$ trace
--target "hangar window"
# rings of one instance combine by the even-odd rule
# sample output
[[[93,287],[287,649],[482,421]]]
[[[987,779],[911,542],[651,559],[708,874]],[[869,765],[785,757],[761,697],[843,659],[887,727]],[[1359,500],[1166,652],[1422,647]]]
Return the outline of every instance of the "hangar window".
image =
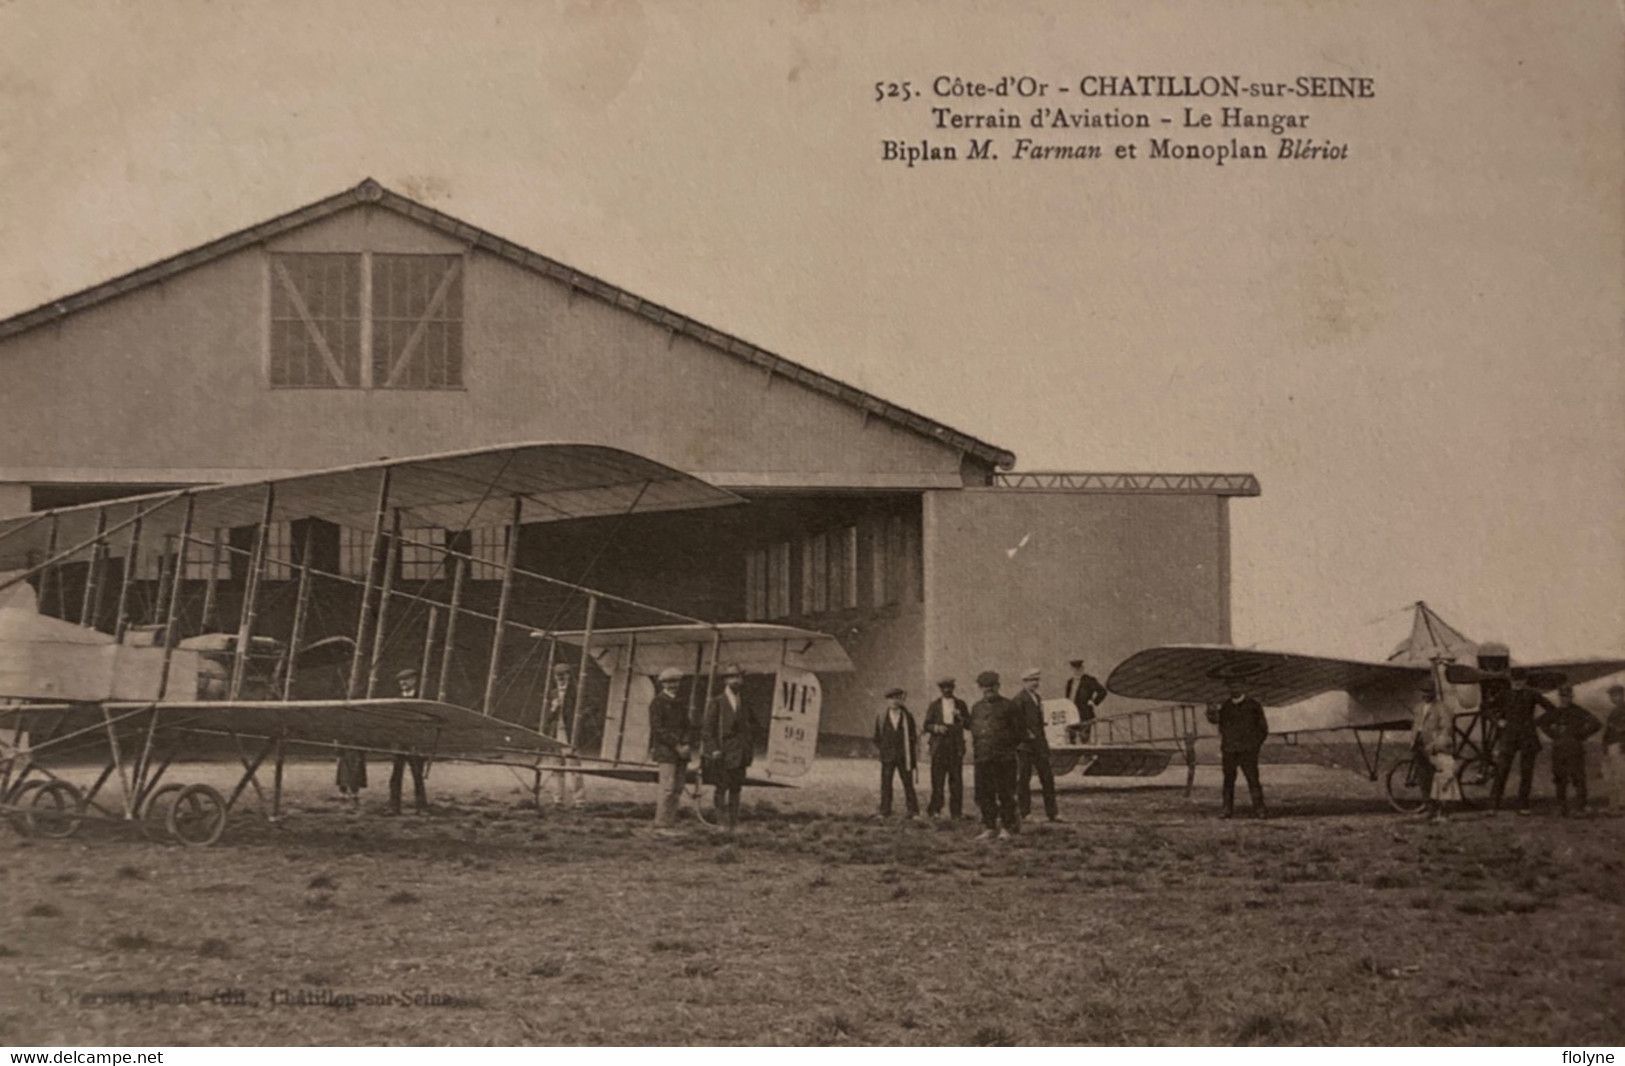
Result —
[[[874,606],[879,606],[918,601],[923,593],[920,577],[920,532],[917,524],[903,515],[890,515],[877,518],[869,529],[869,541],[871,592]]]
[[[768,553],[765,549],[747,552],[745,556],[745,617],[747,621],[760,621],[767,619],[767,565]]]
[[[427,527],[403,531],[399,559],[399,579],[404,582],[409,581],[419,582],[433,580],[441,575],[445,561],[446,529]]]
[[[431,389],[461,389],[463,382],[463,259],[457,255],[367,253],[280,253],[271,255],[270,380],[272,387]]]
[[[343,576],[365,580],[373,560],[373,536],[370,530],[342,527],[340,531],[340,572]]]
[[[823,613],[828,610],[828,534],[819,534],[802,541],[802,613],[810,615]]]
[[[292,529],[289,522],[276,522],[267,526],[266,553],[264,579],[276,581],[289,580],[293,575]],[[251,525],[232,528],[229,532],[229,564],[233,580],[246,581],[252,563],[258,527]]]
[[[787,541],[771,547],[767,554],[767,618],[778,619],[789,617],[791,613],[790,579],[791,563],[791,545]]]
[[[184,570],[184,580],[209,580],[212,570],[216,580],[230,580],[229,554],[225,545],[223,531],[216,531],[212,535],[200,538],[194,536],[189,539]],[[216,545],[217,538],[220,542],[217,550]]]

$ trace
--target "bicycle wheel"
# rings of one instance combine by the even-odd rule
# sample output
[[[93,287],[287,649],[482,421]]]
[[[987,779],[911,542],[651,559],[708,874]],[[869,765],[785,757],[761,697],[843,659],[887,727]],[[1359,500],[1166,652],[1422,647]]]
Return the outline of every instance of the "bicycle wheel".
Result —
[[[1386,780],[1386,788],[1389,801],[1395,810],[1405,814],[1416,814],[1425,809],[1428,798],[1418,773],[1414,758],[1399,760],[1389,771]]]

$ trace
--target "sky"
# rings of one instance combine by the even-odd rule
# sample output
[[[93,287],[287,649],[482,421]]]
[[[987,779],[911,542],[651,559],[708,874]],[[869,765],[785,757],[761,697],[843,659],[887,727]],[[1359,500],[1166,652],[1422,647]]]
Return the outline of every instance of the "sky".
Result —
[[[1625,653],[1625,67],[1620,7],[1611,0],[1532,5],[1520,0],[1381,0],[855,3],[833,0],[178,2],[0,0],[0,316],[10,315],[352,186],[363,177],[1014,452],[1023,470],[1253,472],[1264,494],[1231,503],[1235,642],[1350,657],[1381,657],[1409,631],[1404,607],[1423,598],[1469,635],[1508,641],[1519,658]],[[933,129],[932,107],[1029,116],[1035,106],[1146,112],[1155,130],[995,130],[1001,159],[906,166],[883,159],[884,140],[965,146],[969,131]],[[1160,125],[1189,106],[1310,115],[1303,137],[1348,148],[1346,160],[1146,160],[1148,141],[1279,144],[1279,136]],[[1250,84],[1318,75],[1371,78],[1370,99],[1210,100],[1081,97],[1086,75],[1233,75]],[[1138,160],[1015,160],[1015,137],[1047,143],[1138,143]],[[938,76],[992,84],[1008,73],[1050,83],[1044,99],[935,97]],[[876,82],[906,82],[924,99],[876,101]]]

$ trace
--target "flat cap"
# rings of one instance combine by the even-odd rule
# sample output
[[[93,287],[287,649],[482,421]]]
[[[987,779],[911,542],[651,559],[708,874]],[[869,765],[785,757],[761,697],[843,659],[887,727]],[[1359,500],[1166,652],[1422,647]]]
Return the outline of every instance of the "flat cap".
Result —
[[[953,687],[956,683],[956,679],[950,676],[945,676],[937,680],[936,684],[942,688]]]
[[[888,699],[902,699],[907,695],[904,689],[895,687],[888,690],[884,693],[884,697]]]
[[[720,676],[725,678],[730,677],[744,677],[744,670],[737,664],[728,664],[722,671]]]
[[[683,672],[679,669],[674,667],[668,667],[661,670],[657,676],[658,683],[676,682],[680,682],[684,676]]]
[[[1068,661],[1070,666],[1075,667],[1080,667],[1084,665],[1085,661],[1083,658],[1073,658]]]
[[[418,669],[414,667],[407,667],[398,671],[395,676],[399,680],[403,680],[409,678],[416,678],[420,675]]]
[[[997,687],[1000,682],[1000,675],[994,671],[989,670],[981,672],[976,679],[978,687]]]
[[[1041,672],[1039,668],[1033,667],[1025,671],[1021,677],[1022,681],[1041,679]]]

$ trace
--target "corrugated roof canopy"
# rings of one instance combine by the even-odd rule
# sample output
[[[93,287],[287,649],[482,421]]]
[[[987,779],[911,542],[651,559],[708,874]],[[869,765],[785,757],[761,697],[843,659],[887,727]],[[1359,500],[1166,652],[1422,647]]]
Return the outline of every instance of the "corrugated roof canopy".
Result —
[[[317,518],[352,528],[372,528],[383,472],[389,473],[389,503],[407,527],[468,528],[505,525],[511,520],[515,497],[522,501],[522,522],[530,523],[698,508],[742,502],[738,496],[675,469],[618,448],[574,444],[518,444],[404,460],[381,461],[280,478],[207,486],[35,513],[0,521],[0,571],[24,569],[47,559],[53,525],[57,552],[95,539],[103,512],[112,553],[122,554],[129,535],[119,528],[141,514],[143,544],[152,545],[182,532],[188,495],[194,500],[193,534],[257,524],[264,517],[268,487],[273,491],[272,522]]]

